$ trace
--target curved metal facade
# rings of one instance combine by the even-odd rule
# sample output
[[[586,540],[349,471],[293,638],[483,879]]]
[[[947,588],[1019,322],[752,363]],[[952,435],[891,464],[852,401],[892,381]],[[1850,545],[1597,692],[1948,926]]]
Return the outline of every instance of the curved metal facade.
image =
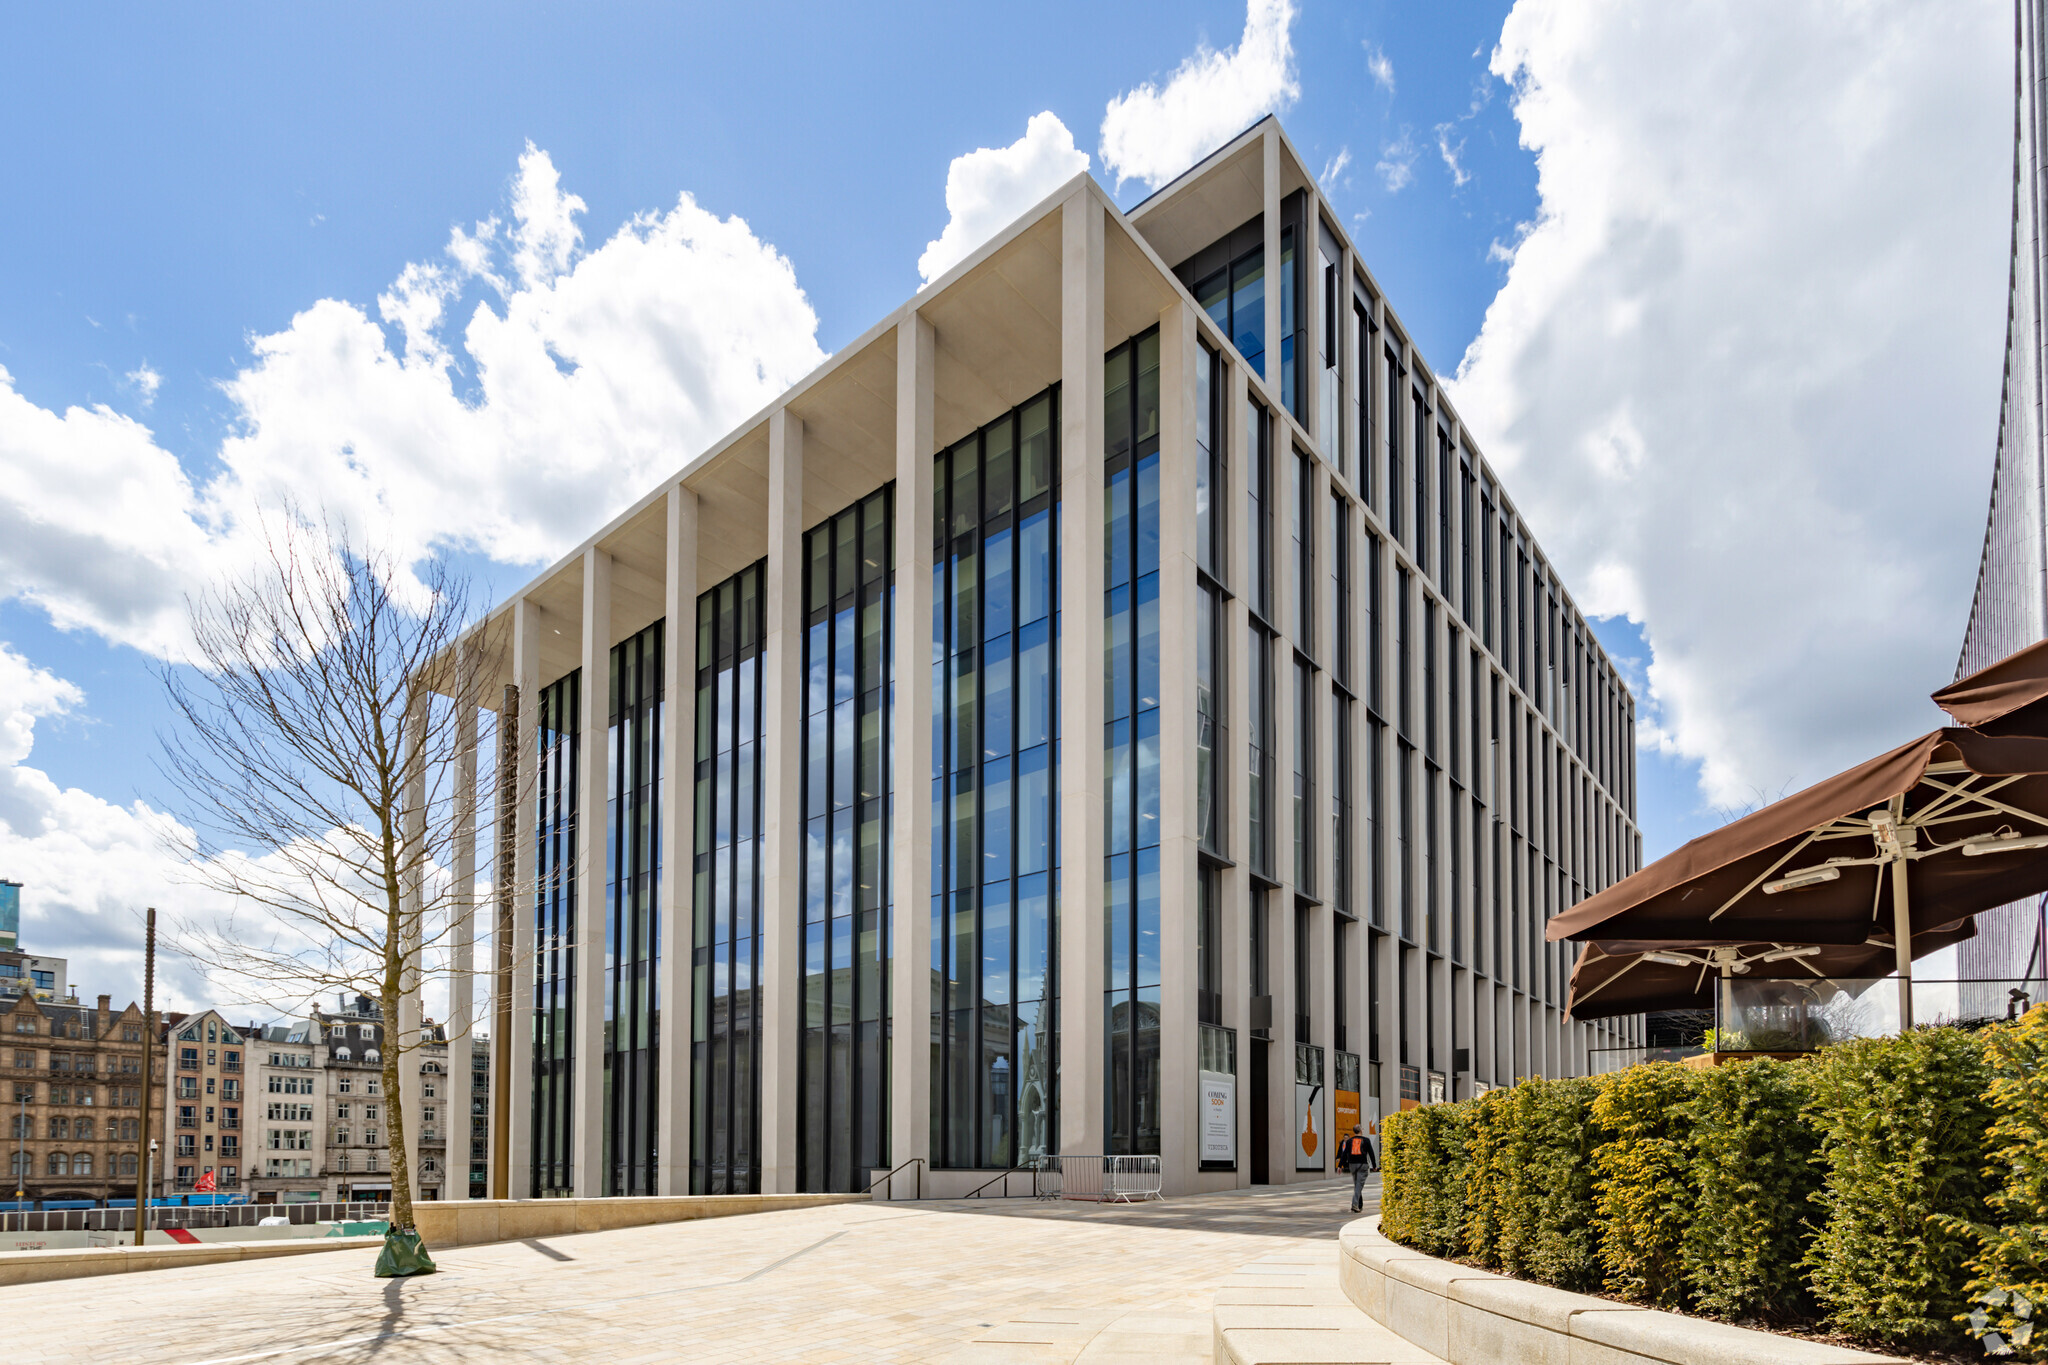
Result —
[[[1966,675],[2048,635],[2048,505],[2044,505],[2044,455],[2048,455],[2048,423],[2044,423],[2044,364],[2048,364],[2043,328],[2048,305],[2043,293],[2048,274],[2048,177],[2041,158],[2048,141],[2048,103],[2042,86],[2048,70],[2042,32],[2048,9],[2041,0],[2017,0],[2016,121],[2008,333],[1998,449],[1979,576],[1956,676]],[[2036,952],[2037,909],[2031,901],[1979,915],[1979,936],[1959,948],[1959,974],[1965,977],[2006,978],[2025,976],[2030,955]]]

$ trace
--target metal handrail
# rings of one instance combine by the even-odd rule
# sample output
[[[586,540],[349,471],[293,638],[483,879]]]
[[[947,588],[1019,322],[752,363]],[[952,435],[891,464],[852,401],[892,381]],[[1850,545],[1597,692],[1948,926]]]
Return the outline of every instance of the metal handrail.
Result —
[[[980,1197],[985,1190],[999,1182],[1006,1181],[1009,1176],[1027,1171],[1033,1174],[1033,1198],[1038,1196],[1037,1176],[1042,1167],[1038,1160],[1032,1162],[1016,1165],[1002,1172],[967,1194],[962,1198],[971,1198]]]
[[[922,1171],[926,1158],[913,1156],[881,1176],[872,1178],[863,1193],[872,1194],[875,1185],[887,1181],[893,1182],[893,1176],[911,1165],[919,1165],[918,1180],[918,1196],[921,1200],[922,1186]]]

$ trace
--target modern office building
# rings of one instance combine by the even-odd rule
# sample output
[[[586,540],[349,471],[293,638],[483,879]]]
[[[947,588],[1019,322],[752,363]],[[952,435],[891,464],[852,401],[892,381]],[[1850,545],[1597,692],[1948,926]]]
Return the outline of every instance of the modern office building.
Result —
[[[2048,147],[2048,109],[2041,83],[2048,78],[2048,48],[2044,48],[2043,26],[2048,20],[2040,0],[2018,0],[2017,16],[2015,149],[2008,328],[1998,442],[1979,576],[1957,669],[1960,678],[2048,636],[2048,498],[2044,498],[2044,474],[2048,474],[2048,434],[2042,404],[2048,393],[2048,292],[2048,169],[2041,160]],[[2048,898],[2014,904],[1977,915],[1977,936],[1958,947],[1958,974],[1964,978],[1992,982],[2048,976]],[[1963,987],[1965,1014],[2003,1014],[2007,1001],[2005,988],[1993,985],[1975,990]]]
[[[1059,189],[501,605],[479,638],[517,702],[515,918],[510,1165],[512,1195],[859,1189],[894,1168],[893,1193],[960,1194],[1046,1154],[1158,1154],[1168,1193],[1302,1179],[1329,1169],[1333,1127],[1527,1076],[1587,1071],[1589,1049],[1638,1042],[1639,1021],[1564,1018],[1569,946],[1543,942],[1546,917],[1635,869],[1633,700],[1276,121],[1266,119],[1127,213],[1087,174]]]

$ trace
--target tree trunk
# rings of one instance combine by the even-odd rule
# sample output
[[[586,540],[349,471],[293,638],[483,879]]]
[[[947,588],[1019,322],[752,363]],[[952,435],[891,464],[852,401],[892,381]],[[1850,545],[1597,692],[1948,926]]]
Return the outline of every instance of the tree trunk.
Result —
[[[400,992],[399,985],[401,957],[393,950],[387,949],[387,967],[380,1003],[384,1018],[384,1047],[382,1051],[382,1073],[388,1119],[387,1124],[392,1192],[390,1227],[397,1231],[412,1231],[415,1227],[412,1194],[412,1178],[406,1140],[407,1117],[404,1112],[400,1077],[403,1048],[399,1025]]]

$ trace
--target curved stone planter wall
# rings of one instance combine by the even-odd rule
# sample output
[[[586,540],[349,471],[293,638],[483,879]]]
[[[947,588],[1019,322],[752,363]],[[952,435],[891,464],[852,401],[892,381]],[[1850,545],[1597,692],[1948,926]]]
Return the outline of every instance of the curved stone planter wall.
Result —
[[[1382,1237],[1377,1216],[1348,1223],[1340,1233],[1339,1280],[1348,1298],[1368,1316],[1452,1365],[1876,1365],[1901,1358],[1826,1345],[1568,1292],[1425,1256]]]

